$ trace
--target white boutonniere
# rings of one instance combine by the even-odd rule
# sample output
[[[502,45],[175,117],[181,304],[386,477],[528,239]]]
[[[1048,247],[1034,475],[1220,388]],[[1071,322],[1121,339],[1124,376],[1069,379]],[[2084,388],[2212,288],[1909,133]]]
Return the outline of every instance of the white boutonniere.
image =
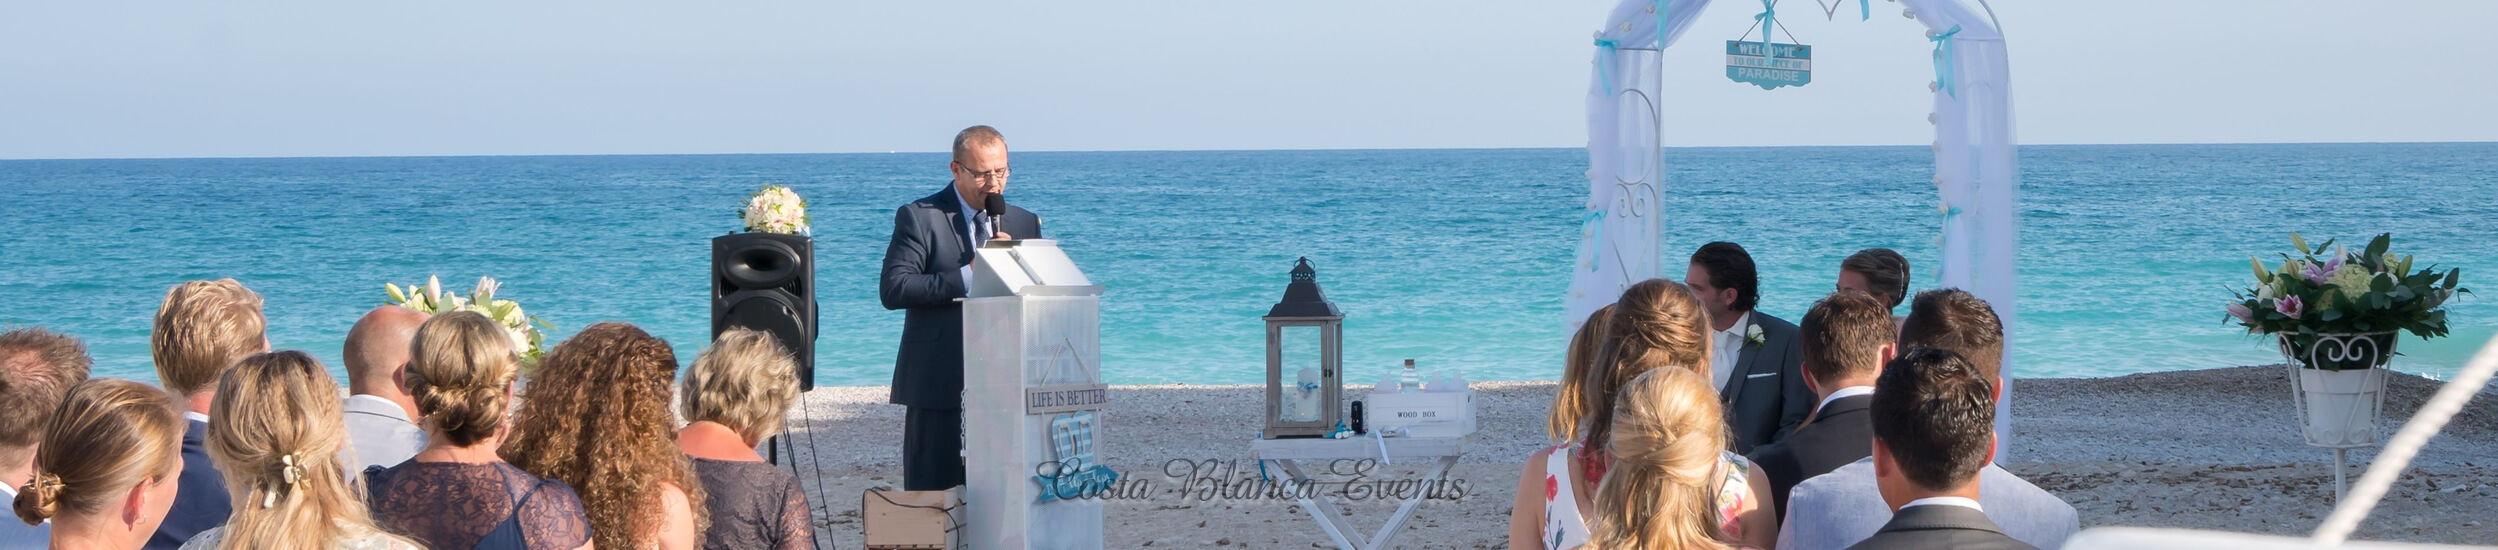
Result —
[[[1748,325],[1746,331],[1744,338],[1746,348],[1758,348],[1766,344],[1766,338],[1765,334],[1759,325]]]

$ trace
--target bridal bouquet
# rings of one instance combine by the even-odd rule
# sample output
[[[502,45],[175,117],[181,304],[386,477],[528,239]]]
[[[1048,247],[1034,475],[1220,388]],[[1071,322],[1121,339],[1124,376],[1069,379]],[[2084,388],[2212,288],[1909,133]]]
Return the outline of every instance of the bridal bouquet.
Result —
[[[524,366],[533,366],[544,353],[544,333],[540,328],[550,331],[555,327],[536,317],[526,315],[520,305],[510,300],[496,299],[499,282],[489,277],[481,277],[468,298],[461,297],[452,292],[442,290],[438,278],[431,276],[423,287],[412,284],[403,288],[393,283],[384,283],[388,296],[395,304],[431,315],[437,315],[457,311],[469,311],[481,314],[505,328],[512,338],[515,350],[519,350]]]
[[[2258,258],[2251,262],[2258,286],[2233,292],[2237,300],[2225,307],[2231,319],[2253,333],[2281,335],[2290,347],[2303,351],[2322,334],[2390,333],[2403,330],[2421,338],[2443,337],[2448,333],[2445,303],[2459,293],[2471,292],[2458,286],[2459,270],[2450,268],[2441,273],[2432,266],[2413,273],[2413,257],[2389,253],[2390,234],[2381,234],[2355,253],[2330,241],[2310,247],[2304,238],[2294,233],[2291,240],[2299,255],[2283,255],[2280,266],[2267,266]]]
[[[806,202],[787,186],[767,185],[751,196],[745,207],[739,212],[747,231],[786,234],[811,235],[810,219],[805,210]]]

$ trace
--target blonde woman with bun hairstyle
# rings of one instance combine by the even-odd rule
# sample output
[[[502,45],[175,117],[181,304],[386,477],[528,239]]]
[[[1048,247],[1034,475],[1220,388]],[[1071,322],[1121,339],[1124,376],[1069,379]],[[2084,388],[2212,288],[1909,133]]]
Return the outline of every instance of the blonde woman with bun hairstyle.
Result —
[[[378,523],[391,532],[405,535],[432,549],[543,550],[591,548],[590,526],[580,497],[563,482],[538,478],[504,461],[497,452],[507,432],[519,362],[508,331],[479,313],[460,311],[429,318],[416,331],[404,377],[429,443],[408,461],[386,469],[377,467],[366,470],[372,511]]]
[[[1739,546],[1768,549],[1774,544],[1776,526],[1773,512],[1765,507],[1767,483],[1726,448],[1732,443],[1718,399],[1705,375],[1678,368],[1652,369],[1631,380],[1618,394],[1614,430],[1606,451],[1613,463],[1598,485],[1587,548],[1598,549],[1715,550]]]
[[[95,379],[72,386],[45,430],[36,453],[34,478],[19,489],[12,509],[27,525],[49,520],[53,524],[49,547],[55,549],[88,548],[141,549],[168,515],[179,490],[178,479],[184,467],[180,449],[184,428],[175,397],[160,388],[126,380]]]
[[[1579,437],[1573,442],[1538,451],[1530,457],[1519,481],[1510,520],[1511,548],[1516,550],[1577,548],[1585,544],[1591,533],[1587,519],[1599,508],[1592,498],[1611,467],[1610,445],[1617,421],[1617,397],[1634,378],[1653,370],[1679,370],[1699,375],[1705,392],[1711,354],[1709,317],[1688,287],[1667,279],[1647,279],[1625,290],[1608,318],[1603,349],[1580,383],[1583,394]],[[1727,494],[1730,498],[1718,504],[1725,518],[1747,516],[1762,500],[1749,487],[1767,488],[1767,482],[1739,455],[1728,452],[1720,457],[1742,487]],[[1730,531],[1764,549],[1774,543],[1775,529],[1773,513],[1761,508],[1759,519],[1772,524],[1761,527],[1729,521]],[[1725,430],[1723,414],[1713,412],[1706,420]]]
[[[325,548],[359,550],[417,550],[412,542],[376,528],[349,469],[351,462],[340,452],[347,445],[339,387],[317,360],[301,351],[288,350],[249,356],[229,368],[218,385],[205,449],[224,476],[235,512],[223,526],[204,531],[183,544],[183,550],[235,550],[265,548]]]

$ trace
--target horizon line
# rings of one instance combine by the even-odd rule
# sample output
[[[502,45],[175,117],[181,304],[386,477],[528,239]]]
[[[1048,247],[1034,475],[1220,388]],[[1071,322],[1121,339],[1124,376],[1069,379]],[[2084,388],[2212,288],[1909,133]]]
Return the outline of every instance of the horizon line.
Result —
[[[940,154],[949,150],[925,150],[780,152],[695,152],[549,153],[415,154],[219,156],[109,157],[0,157],[0,162],[151,160],[299,160],[354,159],[630,157],[697,156],[788,156],[835,155]],[[1483,151],[1561,149],[1585,149],[1578,146],[1463,147],[1264,148],[1196,149],[1046,149],[1022,151],[1032,153],[1186,153],[1275,152],[1398,151]],[[2245,142],[2019,143],[2014,146],[2065,147],[2167,145],[2373,145],[2440,144],[2498,144],[2498,140],[2487,141],[2457,140],[2453,141],[2332,141],[2310,142]],[[1715,149],[1853,148],[1926,147],[1931,144],[1807,144],[1803,145],[1716,145],[1664,146],[1666,150]]]

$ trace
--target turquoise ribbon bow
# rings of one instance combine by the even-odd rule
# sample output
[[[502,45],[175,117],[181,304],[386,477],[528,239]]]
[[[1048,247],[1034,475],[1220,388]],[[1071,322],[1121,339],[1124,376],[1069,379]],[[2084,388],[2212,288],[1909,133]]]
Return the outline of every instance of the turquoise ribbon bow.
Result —
[[[1774,61],[1775,57],[1772,48],[1772,39],[1771,34],[1775,24],[1774,6],[1771,0],[1763,0],[1765,10],[1754,18],[1761,23],[1763,54],[1764,58]]]
[[[1668,20],[1667,14],[1672,4],[1672,0],[1659,0],[1653,6],[1656,17],[1656,27],[1657,37],[1656,46],[1661,55],[1667,46]]]
[[[1614,40],[1598,38],[1593,42],[1602,49],[1602,56],[1597,62],[1597,68],[1600,84],[1605,89],[1605,95],[1609,96],[1613,95],[1613,88],[1610,83],[1610,66],[1613,62],[1617,53],[1617,44]]]
[[[1954,37],[1961,29],[1960,25],[1955,25],[1948,30],[1929,38],[1937,44],[1933,57],[1938,83],[1950,96],[1956,99],[1956,84],[1954,76],[1956,72]]]
[[[1962,213],[1962,209],[1957,206],[1945,205],[1942,209],[1942,229],[1936,240],[1938,248],[1942,249],[1943,253],[1936,263],[1935,279],[1939,281],[1943,278],[1945,268],[1944,264],[1948,262],[1949,255],[1948,248],[1948,238],[1952,231],[1950,223],[1955,218]]]
[[[1601,251],[1603,246],[1604,210],[1591,210],[1583,219],[1582,225],[1588,227],[1591,234],[1589,241],[1589,256],[1587,268],[1590,272],[1596,271],[1602,256]]]
[[[1860,21],[1864,21],[1869,20],[1870,16],[1869,0],[1860,0]]]

